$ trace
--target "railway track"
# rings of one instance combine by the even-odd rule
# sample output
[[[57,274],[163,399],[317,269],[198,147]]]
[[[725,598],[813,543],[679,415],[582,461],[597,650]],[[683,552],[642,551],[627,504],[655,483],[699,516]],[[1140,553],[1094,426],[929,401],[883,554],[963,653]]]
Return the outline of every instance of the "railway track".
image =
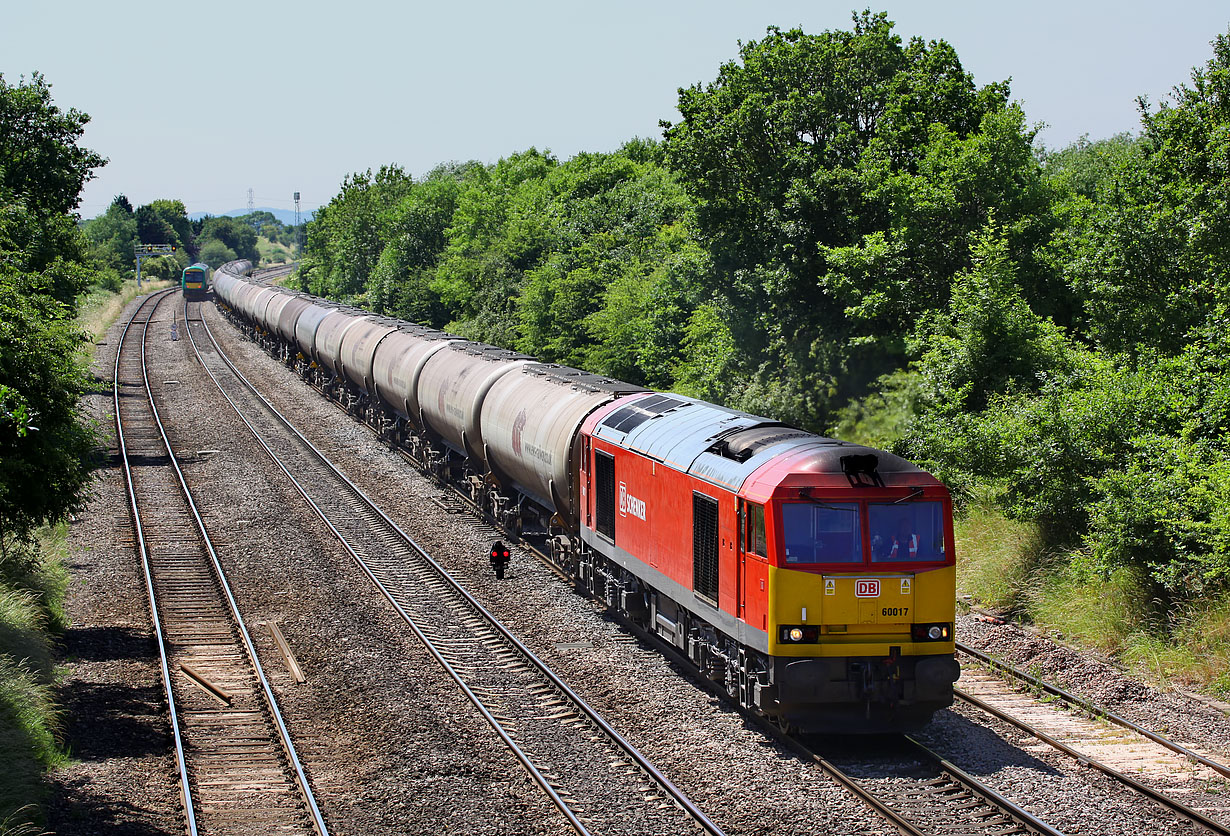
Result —
[[[1050,708],[1037,708],[1035,699],[984,687],[986,678],[967,675],[973,682],[965,689],[955,689],[957,698],[985,713],[1013,726],[1084,765],[1096,770],[1211,833],[1230,836],[1230,828],[1208,815],[1216,810],[1226,817],[1228,811],[1225,805],[1214,808],[1215,795],[1197,792],[1192,785],[1199,781],[1187,781],[1178,791],[1197,800],[1190,804],[1177,797],[1174,789],[1163,791],[1107,762],[1112,759],[1138,763],[1143,779],[1145,770],[1175,774],[1187,763],[1207,780],[1230,778],[1230,767],[1171,740],[1163,735],[1105,709],[974,648],[958,643],[958,651],[991,671],[998,672],[1024,685],[1036,694],[1045,694],[1086,715],[1123,730],[1117,734],[1108,734],[1093,724],[1082,724],[1074,734],[1069,723],[1055,723]],[[970,692],[974,688],[987,692],[980,696]]]
[[[262,282],[268,283],[274,280],[288,275],[296,269],[297,263],[292,262],[285,264],[254,270],[252,274],[253,278]]]
[[[186,314],[187,331],[201,363],[265,451],[411,629],[578,833],[722,833],[708,817],[487,611],[331,463],[237,371],[200,317]]]
[[[189,835],[263,832],[327,836],[328,832],[211,542],[174,455],[158,412],[146,363],[146,347],[151,327],[170,332],[172,322],[162,304],[175,297],[172,289],[144,299],[123,329],[114,367],[114,402],[117,437],[161,666]]]
[[[1060,831],[1031,814],[974,777],[938,755],[911,737],[902,735],[879,740],[872,755],[864,745],[834,744],[821,738],[786,738],[787,745],[814,762],[827,774],[871,806],[908,836],[941,836],[945,834],[994,834],[998,836],[1064,836]]]

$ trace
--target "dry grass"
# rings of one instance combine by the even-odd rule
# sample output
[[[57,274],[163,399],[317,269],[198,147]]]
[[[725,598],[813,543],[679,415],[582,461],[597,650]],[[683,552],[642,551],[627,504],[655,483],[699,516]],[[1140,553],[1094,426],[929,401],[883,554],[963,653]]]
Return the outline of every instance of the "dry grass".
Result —
[[[1065,640],[1115,656],[1121,656],[1129,645],[1150,633],[1149,611],[1151,600],[1147,585],[1138,573],[1127,570],[1116,571],[1108,580],[1089,580],[1076,577],[1059,568],[1040,580],[1029,596],[1028,611],[1030,618],[1036,623],[1061,634]]]
[[[1230,696],[1230,597],[1225,597],[1180,614],[1173,619],[1175,625],[1168,640],[1153,634],[1137,634],[1128,641],[1122,654],[1125,661],[1154,680],[1205,689],[1221,696]]]
[[[1153,598],[1149,582],[1141,573],[1122,569],[1107,579],[1097,578],[1073,568],[1073,555],[1048,551],[1035,525],[1010,520],[987,505],[973,507],[956,520],[958,591],[971,596],[976,604],[1022,618],[1076,646],[1093,649],[1116,658],[1149,681],[1164,687],[1176,684],[1230,697],[1230,596],[1180,613],[1165,612]]]
[[[101,289],[96,289],[85,295],[80,301],[77,323],[82,330],[95,342],[101,339],[129,302],[140,295],[171,286],[174,282],[169,280],[151,281],[144,281],[142,288],[138,289],[135,280],[124,281],[122,290],[117,294]],[[94,347],[88,346],[88,353],[92,353]]]

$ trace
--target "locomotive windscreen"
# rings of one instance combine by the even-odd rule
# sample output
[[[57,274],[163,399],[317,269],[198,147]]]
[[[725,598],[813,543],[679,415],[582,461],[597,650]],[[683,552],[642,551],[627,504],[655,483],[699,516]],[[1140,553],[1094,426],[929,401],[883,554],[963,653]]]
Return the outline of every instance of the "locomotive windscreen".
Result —
[[[786,564],[837,563],[862,563],[863,559],[859,505],[855,503],[818,504],[807,502],[782,504],[783,536],[785,547],[785,560]]]
[[[943,562],[946,557],[943,508],[940,502],[906,502],[882,504],[874,503],[868,505],[872,558],[873,562]]]

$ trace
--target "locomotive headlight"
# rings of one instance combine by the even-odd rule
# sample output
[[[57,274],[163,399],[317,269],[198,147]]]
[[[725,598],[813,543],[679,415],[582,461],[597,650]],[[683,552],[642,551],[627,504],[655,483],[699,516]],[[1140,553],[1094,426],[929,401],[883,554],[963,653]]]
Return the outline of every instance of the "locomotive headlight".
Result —
[[[945,641],[950,640],[952,633],[952,623],[916,623],[911,626],[911,635],[914,641]]]
[[[789,637],[791,641],[800,642],[803,637],[803,629],[796,627],[789,630]]]

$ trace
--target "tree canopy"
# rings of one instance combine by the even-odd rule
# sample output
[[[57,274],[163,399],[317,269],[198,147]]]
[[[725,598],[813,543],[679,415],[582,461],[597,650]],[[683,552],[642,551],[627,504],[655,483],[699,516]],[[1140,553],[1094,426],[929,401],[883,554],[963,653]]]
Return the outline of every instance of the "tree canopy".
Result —
[[[666,158],[696,200],[699,234],[713,256],[710,291],[723,300],[729,329],[748,352],[731,372],[744,379],[742,404],[749,407],[769,396],[779,414],[812,426],[825,422],[829,409],[902,361],[905,340],[920,318],[945,307],[952,278],[970,265],[968,247],[952,246],[985,226],[993,209],[1018,262],[1028,263],[1030,249],[1045,233],[1045,193],[1022,111],[1009,104],[1006,82],[977,87],[945,41],[901,40],[884,14],[856,14],[853,29],[813,35],[771,28],[764,39],[741,45],[740,60],[723,64],[714,82],[679,90],[680,122],[664,124]]]
[[[0,554],[13,539],[24,540],[39,524],[62,518],[82,500],[88,480],[87,458],[93,443],[93,433],[76,414],[76,405],[87,380],[76,351],[82,337],[73,322],[77,298],[92,276],[83,262],[86,242],[69,212],[77,206],[81,188],[104,159],[76,144],[89,117],[74,110],[63,112],[51,102],[49,85],[36,73],[31,82],[9,86],[0,77]]]
[[[0,183],[13,198],[25,203],[41,220],[70,213],[79,205],[81,189],[97,169],[107,161],[97,154],[77,144],[89,119],[88,115],[71,108],[65,112],[52,103],[50,86],[41,74],[35,72],[28,83],[21,79],[16,86],[7,84],[0,74]]]

